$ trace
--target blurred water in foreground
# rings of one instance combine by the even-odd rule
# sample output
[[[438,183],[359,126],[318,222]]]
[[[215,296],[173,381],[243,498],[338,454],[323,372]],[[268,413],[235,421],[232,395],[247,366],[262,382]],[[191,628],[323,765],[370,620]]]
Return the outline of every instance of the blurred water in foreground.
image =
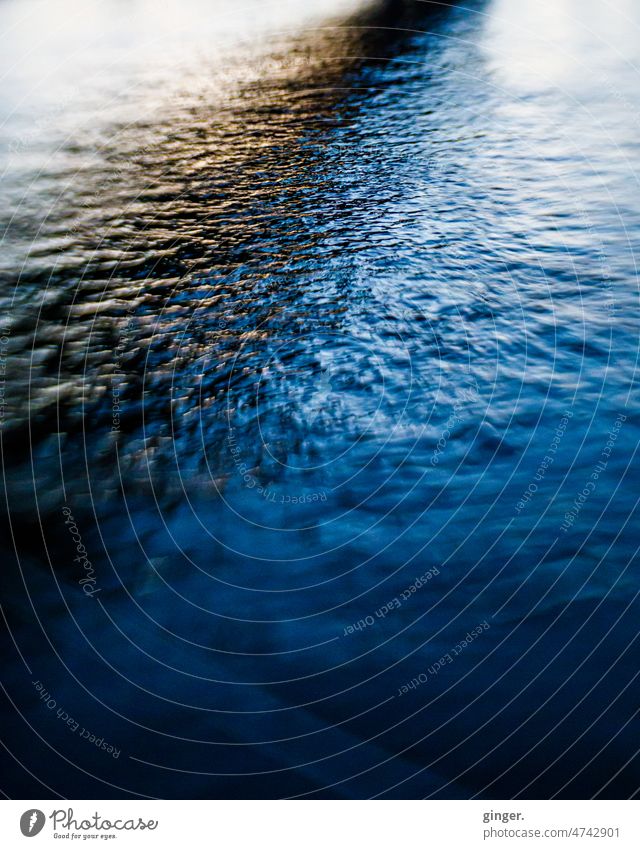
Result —
[[[498,0],[452,5],[417,2],[254,2],[86,3],[7,0],[0,6],[3,90],[0,95],[2,448],[6,488],[2,581],[8,659],[4,664],[6,794],[19,798],[140,796],[631,797],[640,786],[638,707],[637,365],[639,332],[636,253],[639,246],[640,8],[633,2]]]

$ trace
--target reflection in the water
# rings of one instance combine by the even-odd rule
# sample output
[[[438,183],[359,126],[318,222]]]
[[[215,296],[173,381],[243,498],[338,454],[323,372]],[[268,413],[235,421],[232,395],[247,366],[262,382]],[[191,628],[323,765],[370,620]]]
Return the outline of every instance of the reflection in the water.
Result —
[[[581,514],[581,528],[566,536],[559,526],[628,402],[637,348],[633,254],[619,234],[639,222],[640,208],[619,150],[631,154],[633,142],[621,104],[635,99],[634,78],[608,54],[620,99],[593,84],[577,110],[573,93],[514,75],[503,49],[510,22],[500,3],[453,4],[382,0],[299,33],[281,32],[252,56],[245,48],[203,62],[177,98],[156,90],[134,118],[104,111],[101,125],[70,131],[54,157],[16,146],[7,173],[3,304],[8,314],[3,446],[9,510],[6,551],[17,545],[20,564],[4,574],[8,616],[34,671],[61,703],[122,748],[123,760],[95,762],[94,754],[42,714],[17,659],[7,676],[19,707],[55,750],[79,766],[59,777],[54,759],[34,773],[66,795],[259,796],[592,795],[615,773],[603,795],[627,794],[637,783],[637,764],[627,761],[633,725],[613,736],[635,711],[627,620],[634,612],[632,502],[611,496],[624,481],[638,433],[630,420],[617,433],[617,452]],[[79,591],[75,545],[61,510],[67,505],[90,557],[97,596]],[[608,690],[594,673],[603,663],[616,672],[616,705],[607,713]],[[27,751],[28,728],[13,718],[16,745]],[[595,109],[619,148],[588,122]],[[25,773],[15,783],[32,797],[37,782]],[[599,666],[586,660],[606,635]],[[453,652],[457,661],[433,672],[435,662]]]
[[[404,183],[377,186],[391,163],[401,169],[405,151],[383,153],[384,139],[374,136],[349,144],[354,118],[395,79],[366,79],[411,44],[413,29],[436,25],[445,12],[387,0],[348,20],[316,30],[272,56],[266,74],[204,103],[178,105],[164,123],[115,126],[99,151],[68,141],[79,162],[92,164],[76,172],[72,156],[62,194],[49,200],[48,215],[12,298],[13,345],[27,351],[33,343],[37,356],[29,358],[30,406],[22,404],[23,373],[15,371],[15,399],[9,394],[5,440],[20,439],[27,456],[42,437],[51,440],[51,420],[60,422],[52,453],[63,438],[65,454],[86,450],[102,476],[114,474],[113,453],[118,447],[118,477],[124,472],[129,485],[157,474],[156,486],[167,485],[177,454],[188,485],[220,483],[230,471],[225,436],[228,426],[239,428],[252,446],[252,465],[260,465],[256,397],[274,396],[266,406],[285,452],[294,451],[305,429],[278,391],[289,392],[270,357],[279,350],[297,370],[322,377],[323,334],[343,330],[354,301],[366,310],[371,262],[398,268],[394,239],[380,242],[373,256],[366,241],[354,236],[364,215],[384,219],[384,201],[404,197]],[[404,372],[398,385],[386,385],[383,403],[401,407]],[[391,319],[384,328],[391,348],[400,344]],[[394,412],[378,410],[378,429],[388,428]],[[73,490],[82,469],[66,471],[66,486]],[[344,422],[333,420],[336,433],[344,430]],[[8,239],[21,220],[9,223]],[[382,387],[380,375],[366,379]],[[201,433],[210,451],[203,455]]]

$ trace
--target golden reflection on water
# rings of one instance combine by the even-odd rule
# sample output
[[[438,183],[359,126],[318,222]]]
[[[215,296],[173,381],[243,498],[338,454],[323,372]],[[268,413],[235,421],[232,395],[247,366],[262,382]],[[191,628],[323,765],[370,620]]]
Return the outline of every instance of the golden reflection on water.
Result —
[[[9,390],[7,439],[26,449],[26,416],[34,438],[58,431],[50,450],[75,442],[89,425],[91,459],[111,475],[114,442],[119,443],[119,471],[129,482],[147,479],[152,468],[166,478],[179,452],[193,480],[224,482],[228,460],[224,437],[230,424],[255,429],[255,382],[284,335],[299,337],[312,381],[322,370],[309,331],[339,332],[347,310],[353,267],[348,255],[362,250],[356,236],[351,246],[334,244],[351,213],[340,187],[343,146],[335,137],[348,138],[350,120],[379,88],[362,83],[362,70],[398,55],[412,35],[406,30],[430,27],[443,12],[426,5],[383,0],[348,18],[282,39],[251,61],[242,51],[223,67],[211,65],[211,84],[170,102],[153,117],[114,123],[98,135],[68,137],[9,226],[9,239],[29,249],[13,308],[15,357],[29,369],[29,406],[24,405],[24,374],[17,374]],[[292,451],[298,449],[305,436],[278,379],[267,387],[275,421]],[[199,430],[206,410],[208,457],[204,467]],[[35,339],[36,357],[28,357],[29,339]],[[114,396],[117,402],[117,427],[112,428]]]

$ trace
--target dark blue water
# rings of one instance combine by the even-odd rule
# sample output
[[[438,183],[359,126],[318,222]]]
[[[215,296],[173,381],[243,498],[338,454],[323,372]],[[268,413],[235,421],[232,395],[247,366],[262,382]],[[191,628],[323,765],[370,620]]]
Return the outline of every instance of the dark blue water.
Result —
[[[325,4],[312,22],[268,20],[256,34],[244,18],[242,44],[209,35],[213,12],[194,3],[177,35],[139,3],[126,15],[116,4],[42,37],[41,67],[5,65],[1,226],[4,509],[3,610],[6,624],[4,793],[20,798],[193,797],[630,797],[640,786],[638,750],[638,300],[637,296],[640,18],[637,6],[495,0],[454,6],[408,2]],[[12,1],[0,9],[0,29],[15,52],[41,7]]]

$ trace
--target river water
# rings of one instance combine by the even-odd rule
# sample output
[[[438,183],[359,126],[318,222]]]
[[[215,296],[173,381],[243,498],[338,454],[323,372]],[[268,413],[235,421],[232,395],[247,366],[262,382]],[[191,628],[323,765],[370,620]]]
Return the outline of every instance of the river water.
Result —
[[[7,794],[19,798],[196,797],[628,797],[640,787],[638,736],[637,367],[639,330],[636,254],[639,244],[640,10],[634,2],[495,0],[451,5],[411,2],[251,2],[87,3],[5,0],[0,9],[3,90],[0,96],[2,450],[5,476],[3,598],[7,660],[4,665]]]

